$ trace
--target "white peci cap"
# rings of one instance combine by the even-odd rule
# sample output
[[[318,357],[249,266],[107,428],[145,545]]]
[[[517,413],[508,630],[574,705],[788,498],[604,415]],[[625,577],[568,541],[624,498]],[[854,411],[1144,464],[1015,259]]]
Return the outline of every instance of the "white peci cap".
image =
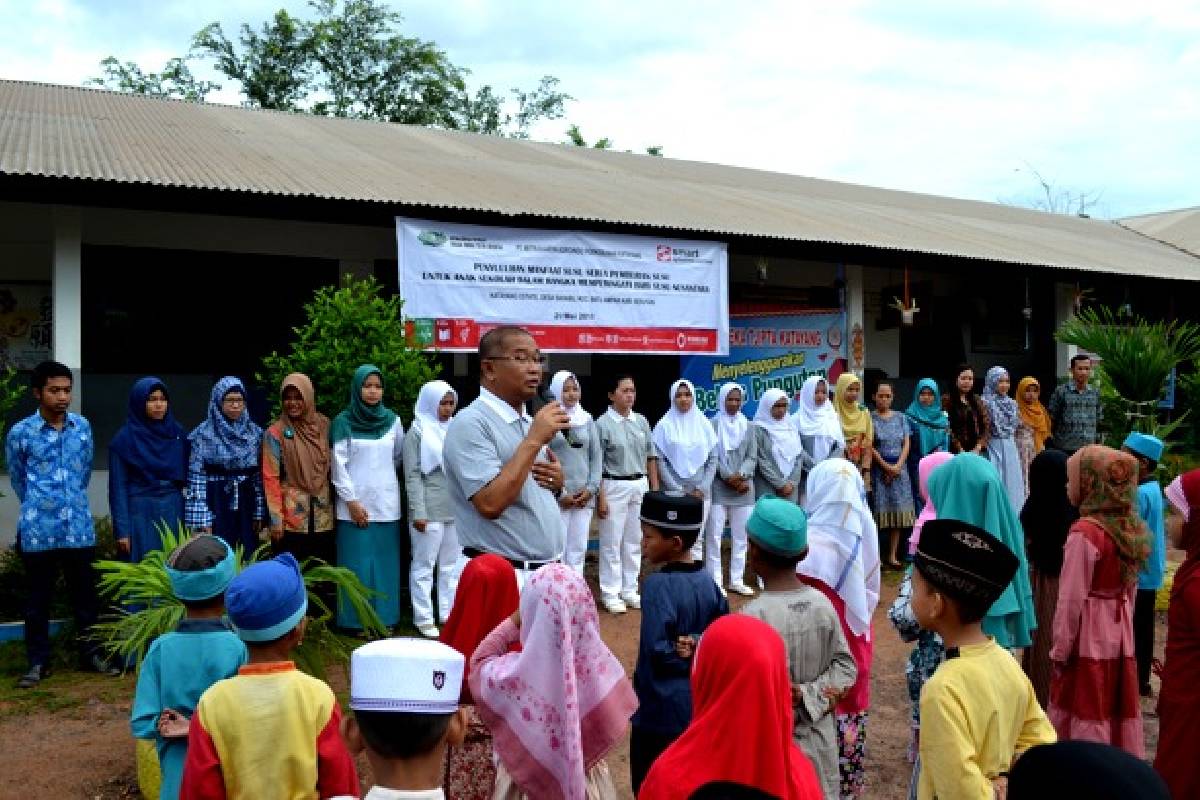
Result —
[[[466,661],[462,654],[445,644],[434,640],[411,638],[392,638],[368,643],[352,651],[350,670],[350,708],[354,710],[438,714],[452,713],[458,709]]]

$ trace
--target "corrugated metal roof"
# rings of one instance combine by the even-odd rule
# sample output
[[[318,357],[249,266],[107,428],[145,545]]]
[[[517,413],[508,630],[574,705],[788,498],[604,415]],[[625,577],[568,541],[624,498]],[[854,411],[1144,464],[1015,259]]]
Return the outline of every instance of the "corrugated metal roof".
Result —
[[[1200,256],[1200,208],[1190,208],[1120,219],[1118,224],[1153,239],[1183,250],[1193,255]]]
[[[649,226],[685,231],[855,245],[1016,263],[1189,280],[1200,280],[1200,260],[1114,224],[994,204],[888,190],[742,168],[357,120],[346,120],[168,100],[75,87],[0,80],[0,174],[44,176],[475,210],[506,214]]]

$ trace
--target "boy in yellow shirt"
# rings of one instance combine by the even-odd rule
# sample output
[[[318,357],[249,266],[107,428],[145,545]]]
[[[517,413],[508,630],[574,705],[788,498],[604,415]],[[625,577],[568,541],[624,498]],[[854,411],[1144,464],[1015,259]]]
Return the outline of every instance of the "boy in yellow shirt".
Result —
[[[1012,655],[983,633],[980,621],[1005,592],[1020,562],[1001,541],[975,525],[950,519],[926,522],[914,560],[911,607],[921,627],[938,633],[944,641],[947,657],[924,687],[920,698],[921,728],[918,800],[988,800],[1004,794],[1009,767],[1026,748],[1056,741],[1056,734],[1036,699],[1032,685]]]

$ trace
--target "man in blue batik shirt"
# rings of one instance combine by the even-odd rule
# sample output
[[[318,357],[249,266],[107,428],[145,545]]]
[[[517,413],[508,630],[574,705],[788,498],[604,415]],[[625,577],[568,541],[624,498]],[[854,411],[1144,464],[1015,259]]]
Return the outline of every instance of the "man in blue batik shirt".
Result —
[[[86,492],[91,475],[94,447],[90,424],[82,416],[68,412],[73,385],[71,370],[60,362],[46,361],[34,367],[31,388],[39,410],[12,426],[6,440],[6,456],[12,489],[21,503],[17,532],[17,549],[26,571],[28,596],[25,620],[25,638],[30,670],[18,682],[19,688],[32,688],[50,673],[49,610],[57,574],[61,570],[74,607],[78,644],[84,666],[103,672],[110,671],[86,636],[99,615],[94,563],[95,535]]]

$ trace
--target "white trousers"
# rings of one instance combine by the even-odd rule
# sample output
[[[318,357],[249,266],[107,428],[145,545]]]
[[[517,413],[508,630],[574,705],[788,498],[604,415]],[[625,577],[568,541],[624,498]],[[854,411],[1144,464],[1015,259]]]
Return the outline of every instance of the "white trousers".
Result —
[[[648,491],[648,480],[644,477],[636,481],[620,480],[604,480],[603,489],[608,507],[608,517],[599,521],[599,582],[603,600],[613,600],[622,595],[634,595],[638,593],[638,581],[641,563],[641,535],[640,510],[643,495]]]
[[[414,626],[435,625],[431,596],[434,569],[437,569],[438,623],[444,624],[451,611],[460,571],[461,548],[458,542],[454,522],[427,521],[424,533],[409,526],[412,549],[409,583],[413,612]]]
[[[714,503],[709,514],[705,531],[706,567],[719,587],[722,585],[722,571],[720,543],[723,531],[728,518],[731,536],[731,555],[729,577],[729,584],[739,584],[744,582],[748,544],[746,524],[753,511],[754,505],[740,505],[728,506]]]
[[[701,526],[695,542],[691,549],[691,554],[694,562],[700,562],[704,554],[705,542],[705,535],[712,506],[712,501],[707,499],[703,501],[703,508]],[[718,564],[720,559],[720,543],[718,538],[715,550],[717,554]],[[713,549],[714,548],[710,548],[710,554]]]
[[[560,509],[565,531],[565,543],[562,562],[582,576],[593,514],[593,507],[584,508]]]

